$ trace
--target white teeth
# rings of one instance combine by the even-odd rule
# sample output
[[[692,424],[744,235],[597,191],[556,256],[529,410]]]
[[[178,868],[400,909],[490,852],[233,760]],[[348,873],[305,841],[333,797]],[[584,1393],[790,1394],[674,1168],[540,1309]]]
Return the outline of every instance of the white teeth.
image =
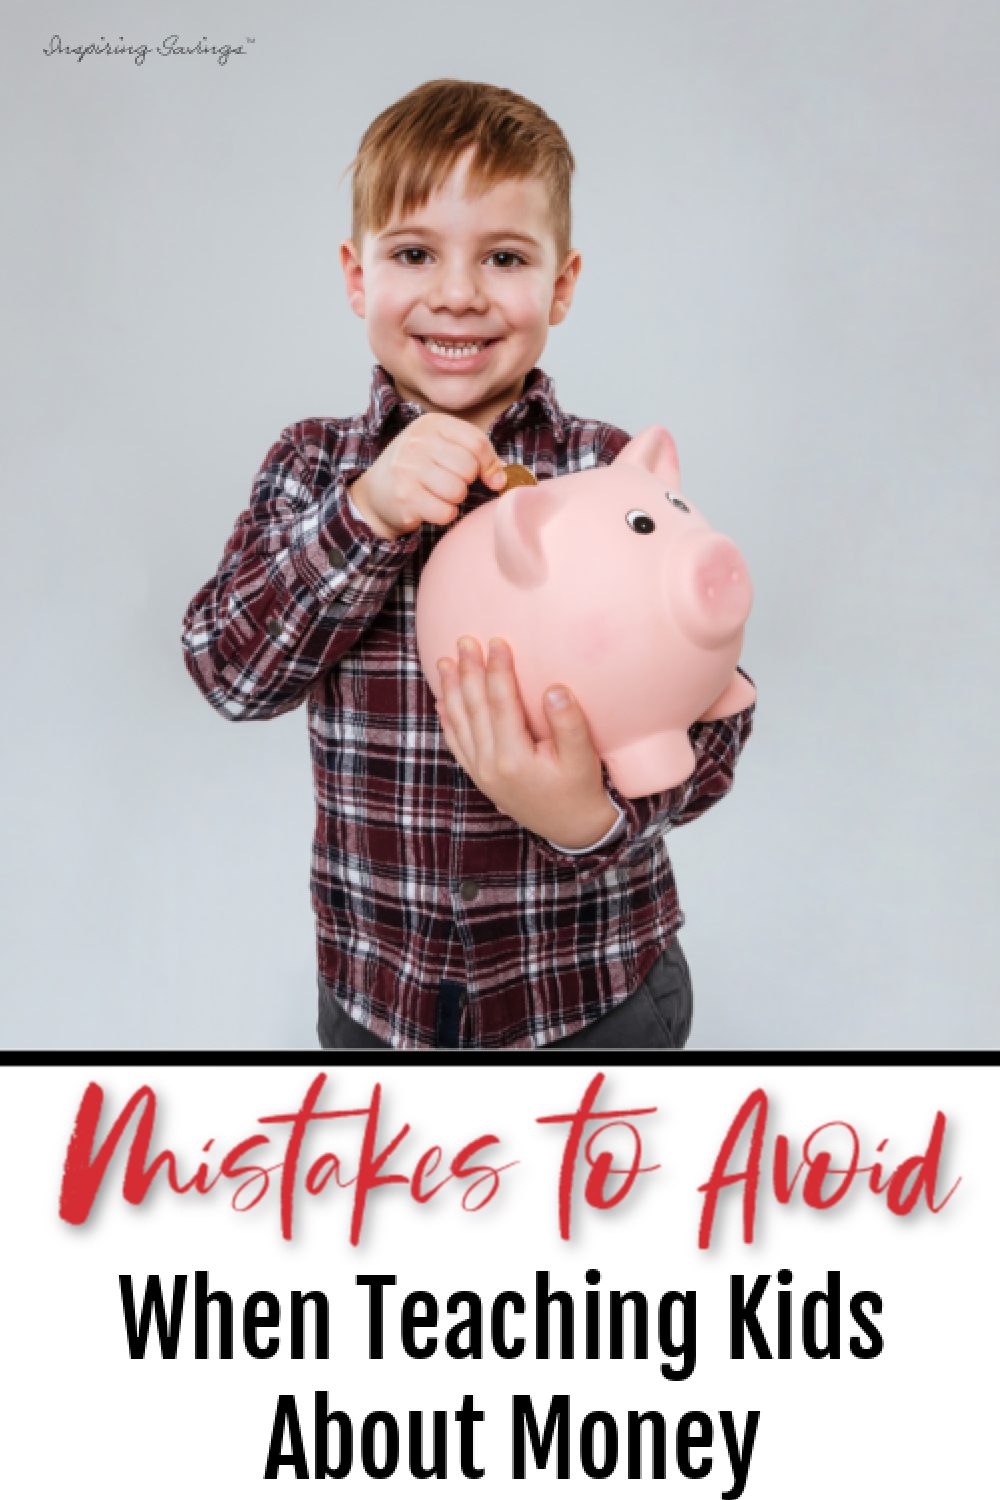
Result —
[[[480,352],[486,345],[488,341],[470,342],[459,344],[443,344],[427,337],[424,342],[431,351],[441,357],[456,359]]]

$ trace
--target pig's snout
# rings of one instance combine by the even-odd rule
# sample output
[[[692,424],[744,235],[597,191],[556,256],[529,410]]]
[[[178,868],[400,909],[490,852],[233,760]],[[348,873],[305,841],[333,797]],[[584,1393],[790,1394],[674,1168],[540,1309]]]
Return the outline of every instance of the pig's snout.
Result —
[[[672,605],[682,629],[697,645],[707,648],[721,647],[737,635],[746,622],[752,603],[752,590],[747,566],[738,549],[728,538],[717,534],[710,534],[693,539],[672,562],[669,572],[668,588]]]

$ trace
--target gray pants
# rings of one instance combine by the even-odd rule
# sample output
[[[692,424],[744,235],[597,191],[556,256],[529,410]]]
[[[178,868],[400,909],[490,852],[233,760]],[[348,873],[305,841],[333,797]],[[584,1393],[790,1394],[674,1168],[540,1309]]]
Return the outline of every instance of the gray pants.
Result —
[[[676,937],[657,959],[636,991],[592,1024],[537,1050],[618,1048],[683,1049],[690,1033],[693,1010],[693,995],[689,966]],[[387,1044],[353,1019],[342,1008],[320,976],[317,1034],[321,1048],[389,1049]]]

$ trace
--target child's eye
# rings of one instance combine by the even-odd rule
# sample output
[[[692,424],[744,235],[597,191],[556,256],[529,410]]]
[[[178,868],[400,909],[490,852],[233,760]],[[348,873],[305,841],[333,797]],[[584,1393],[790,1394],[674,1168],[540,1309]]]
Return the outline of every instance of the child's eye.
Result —
[[[410,246],[399,249],[390,257],[408,266],[419,267],[425,265],[429,253],[420,247]],[[500,259],[501,263],[498,268],[503,270],[514,269],[516,265],[522,265],[527,263],[524,257],[516,252],[501,250],[491,253],[487,260],[495,260]]]
[[[392,259],[401,260],[403,264],[416,266],[424,264],[421,260],[404,259],[405,257],[416,256],[426,256],[428,252],[418,247],[405,247],[394,253]]]

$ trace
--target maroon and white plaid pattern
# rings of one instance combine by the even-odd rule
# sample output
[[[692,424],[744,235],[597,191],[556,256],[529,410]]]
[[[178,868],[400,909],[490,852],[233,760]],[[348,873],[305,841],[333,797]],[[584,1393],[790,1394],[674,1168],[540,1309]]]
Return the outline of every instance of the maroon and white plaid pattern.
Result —
[[[308,418],[287,427],[266,455],[215,575],[197,592],[186,612],[182,637],[187,668],[208,702],[230,720],[271,718],[307,702],[316,802],[311,888],[317,922],[319,969],[349,1014],[396,1048],[433,1048],[442,980],[467,991],[458,1045],[470,1048],[532,1048],[583,1028],[632,992],[684,921],[663,834],[699,816],[728,792],[752,723],[753,709],[690,731],[698,762],[690,781],[670,792],[628,800],[604,782],[626,819],[619,831],[590,853],[565,853],[496,810],[456,763],[444,741],[415,647],[414,606],[420,572],[443,528],[429,524],[395,542],[378,538],[350,506],[345,490],[423,408],[400,398],[389,374],[376,363],[367,411],[345,419]],[[488,434],[502,461],[521,463],[541,479],[611,462],[629,438],[622,429],[564,413],[550,379],[537,367],[527,375],[522,396],[498,418]],[[470,491],[463,512],[496,497],[478,482]]]

